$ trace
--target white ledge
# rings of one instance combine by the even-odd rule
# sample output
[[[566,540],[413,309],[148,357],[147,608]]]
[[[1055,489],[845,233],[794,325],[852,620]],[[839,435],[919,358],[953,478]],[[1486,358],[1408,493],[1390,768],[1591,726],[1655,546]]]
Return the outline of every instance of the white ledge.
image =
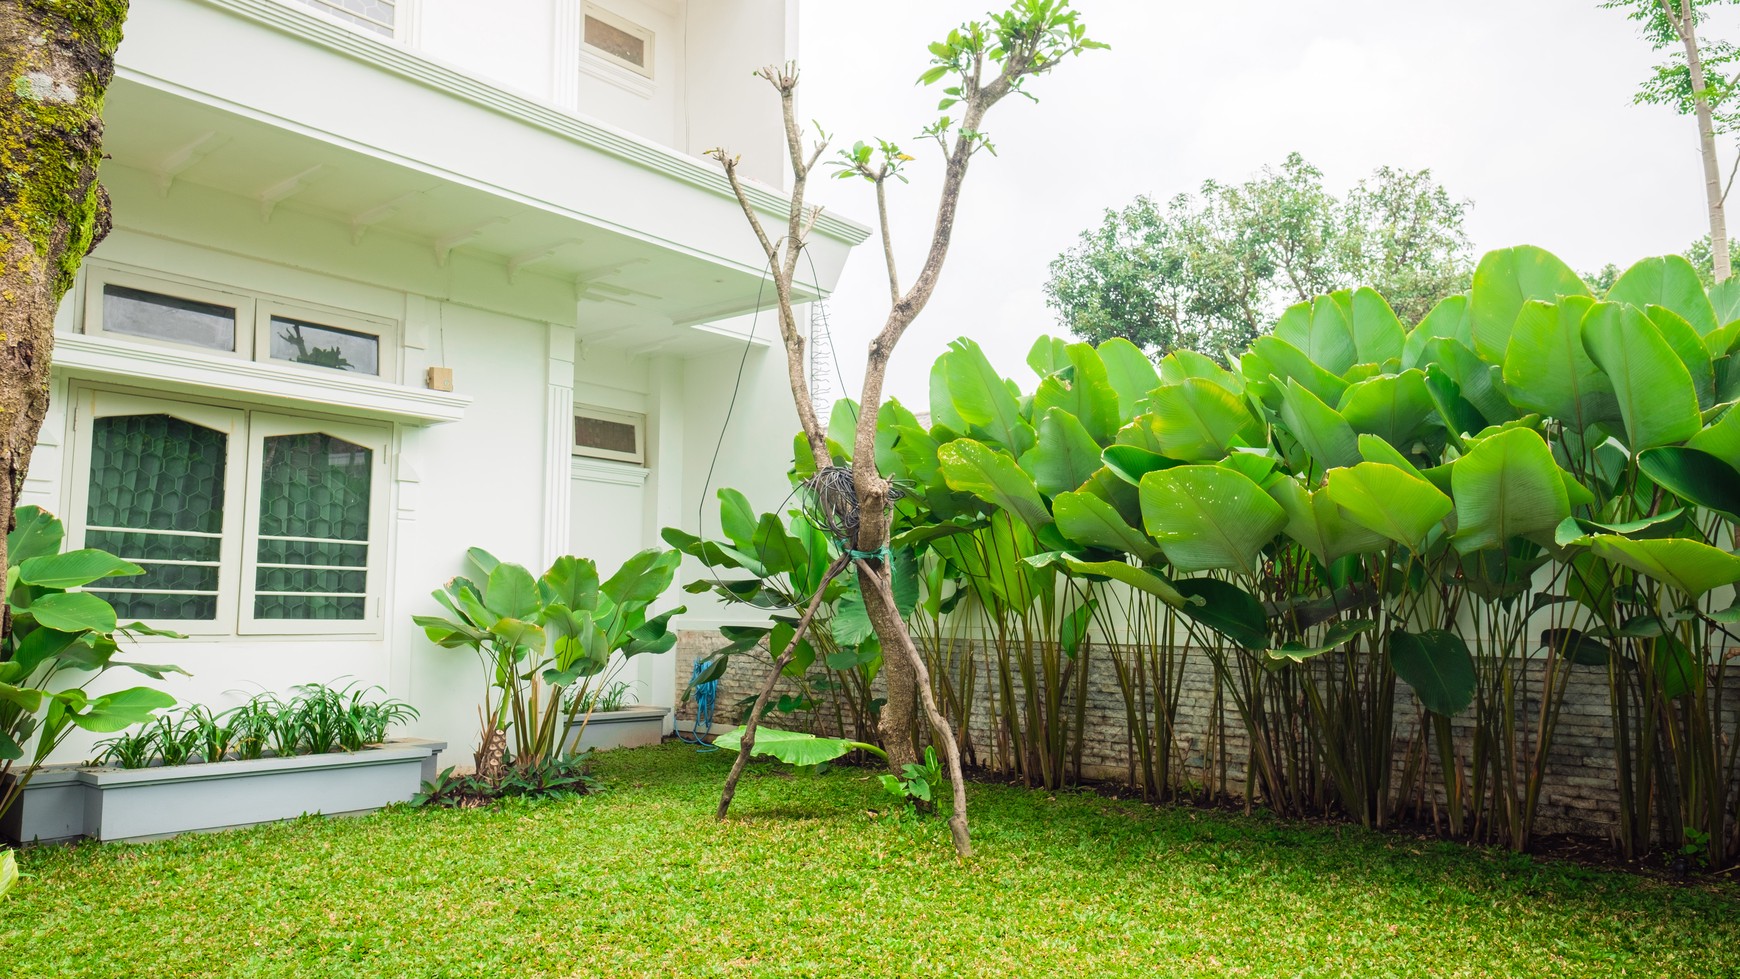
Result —
[[[88,335],[56,334],[52,368],[68,377],[127,382],[139,387],[185,393],[227,395],[241,400],[424,425],[461,421],[472,397],[399,385],[347,372],[287,367]]]
[[[629,463],[615,462],[576,455],[571,458],[571,477],[594,482],[639,487],[644,485],[650,473],[648,468]]]

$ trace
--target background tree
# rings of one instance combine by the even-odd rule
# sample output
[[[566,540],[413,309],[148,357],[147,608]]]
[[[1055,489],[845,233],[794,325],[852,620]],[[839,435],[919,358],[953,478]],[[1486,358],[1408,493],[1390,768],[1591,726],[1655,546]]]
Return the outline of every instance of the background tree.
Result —
[[[114,56],[128,8],[127,0],[8,0],[0,5],[0,240],[0,512],[11,530],[17,500],[47,408],[54,315],[84,256],[103,238],[109,227],[107,197],[98,182],[104,92],[114,73]],[[10,629],[10,615],[0,606],[0,636]],[[7,566],[4,535],[0,533],[0,578]]]
[[[932,297],[947,255],[970,162],[982,151],[994,151],[983,124],[988,112],[1011,94],[1033,98],[1024,86],[1031,77],[1049,72],[1067,58],[1106,45],[1090,40],[1067,0],[1015,0],[1007,10],[963,25],[929,47],[933,62],[918,80],[925,85],[944,83],[938,111],[947,112],[920,132],[944,155],[944,175],[935,218],[922,264],[908,285],[903,286],[890,233],[887,204],[889,184],[911,158],[891,142],[860,143],[840,154],[839,173],[874,185],[891,304],[883,327],[869,343],[854,439],[847,505],[853,513],[856,538],[839,542],[842,553],[827,578],[851,567],[858,575],[867,615],[882,646],[887,696],[878,723],[893,771],[919,759],[912,738],[921,701],[936,743],[942,746],[953,787],[954,811],[949,823],[958,854],[971,854],[958,748],[946,719],[935,704],[925,666],[895,601],[891,582],[892,562],[886,560],[890,536],[891,482],[877,470],[875,443],[887,365],[899,341]],[[825,135],[808,149],[795,113],[796,67],[790,64],[758,71],[780,94],[792,182],[784,234],[771,234],[751,205],[737,173],[739,159],[720,147],[709,154],[721,164],[771,268],[792,395],[817,474],[837,468],[806,379],[803,334],[799,331],[792,301],[792,285],[801,253],[821,209],[804,203],[807,181],[827,148]],[[756,726],[779,674],[797,648],[827,585],[817,590],[749,715],[717,814],[723,819],[753,744]]]
[[[1268,167],[1242,185],[1206,181],[1196,195],[1179,195],[1163,206],[1143,196],[1121,210],[1108,210],[1100,226],[1084,232],[1077,245],[1052,261],[1047,298],[1067,329],[1095,343],[1121,336],[1158,355],[1183,347],[1209,353],[1241,349],[1269,326],[1284,307],[1339,288],[1368,284],[1388,297],[1405,321],[1418,321],[1440,298],[1467,288],[1473,259],[1463,224],[1468,202],[1454,198],[1433,180],[1429,170],[1411,171],[1382,166],[1339,199],[1324,188],[1321,171],[1294,152],[1278,168]]]
[[[1723,181],[1716,136],[1731,134],[1740,116],[1732,97],[1740,52],[1728,41],[1707,41],[1698,34],[1712,7],[1735,4],[1736,0],[1607,0],[1601,7],[1620,10],[1642,25],[1642,34],[1656,50],[1670,49],[1669,56],[1641,86],[1634,102],[1670,106],[1681,114],[1694,116],[1697,124],[1709,229],[1710,265],[1715,283],[1730,277],[1729,242],[1725,218],[1725,202],[1740,164],[1740,153]]]

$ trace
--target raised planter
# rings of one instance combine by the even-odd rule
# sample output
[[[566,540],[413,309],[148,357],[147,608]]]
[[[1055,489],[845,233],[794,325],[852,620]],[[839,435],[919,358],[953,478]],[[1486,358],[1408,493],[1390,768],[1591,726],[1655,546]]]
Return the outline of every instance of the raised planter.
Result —
[[[571,735],[566,747],[569,751],[591,749],[602,750],[624,747],[640,747],[659,743],[663,736],[665,719],[671,713],[670,708],[654,706],[633,706],[614,711],[599,711],[592,714],[584,730],[577,740]]]
[[[412,799],[423,781],[435,778],[437,757],[446,743],[419,739],[401,739],[358,751],[134,769],[54,765],[39,772],[0,825],[0,836],[10,843],[55,842],[85,837],[106,841],[151,839],[187,832],[235,828],[311,814],[334,815],[365,812]]]

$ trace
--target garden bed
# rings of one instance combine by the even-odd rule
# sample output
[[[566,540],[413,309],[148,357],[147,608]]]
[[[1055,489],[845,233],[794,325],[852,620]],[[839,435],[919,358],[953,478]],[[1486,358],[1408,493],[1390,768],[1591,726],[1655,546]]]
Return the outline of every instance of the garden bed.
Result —
[[[97,766],[49,766],[30,781],[20,800],[0,825],[0,838],[12,843],[61,842],[84,838],[107,841],[152,839],[187,832],[226,829],[285,819],[311,813],[330,815],[364,812],[412,799],[423,781],[435,778],[437,758],[446,743],[408,737],[350,752],[336,752],[131,769]]]
[[[590,749],[601,750],[629,747],[643,747],[659,743],[663,737],[665,720],[671,713],[670,708],[654,706],[632,706],[609,711],[594,711],[579,738],[571,736],[567,747],[569,751]]]

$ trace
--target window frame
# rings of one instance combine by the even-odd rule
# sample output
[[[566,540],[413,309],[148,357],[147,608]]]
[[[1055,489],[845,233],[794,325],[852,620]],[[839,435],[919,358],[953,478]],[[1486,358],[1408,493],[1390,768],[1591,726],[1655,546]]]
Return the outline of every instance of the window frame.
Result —
[[[404,39],[406,9],[412,0],[394,0],[394,22],[390,25],[383,25],[376,21],[371,21],[367,24],[358,23],[344,15],[367,21],[366,17],[343,9],[341,4],[334,0],[292,0],[297,6],[325,17],[350,29],[358,31],[375,38],[395,41]],[[378,27],[390,27],[389,31],[374,30],[371,24]]]
[[[399,384],[402,347],[399,322],[308,304],[301,304],[275,298],[261,297],[254,301],[253,340],[255,362],[305,372],[346,374],[358,377],[372,377],[387,383]],[[361,372],[300,363],[270,356],[272,322],[274,316],[289,318],[311,324],[371,335],[377,338],[377,373],[372,375]]]
[[[581,9],[580,42],[583,57],[591,57],[603,63],[640,76],[650,81],[655,79],[656,52],[656,32],[622,15],[590,2],[584,2]],[[590,17],[608,26],[640,39],[645,45],[645,65],[638,65],[587,42],[585,21]]]
[[[378,639],[385,636],[391,483],[390,453],[394,442],[394,426],[312,415],[293,415],[191,396],[168,395],[75,383],[70,391],[72,448],[67,461],[68,510],[65,521],[69,548],[85,547],[95,418],[120,415],[165,414],[214,429],[220,420],[228,421],[223,528],[219,559],[217,616],[212,620],[140,620],[147,626],[204,639],[291,639],[315,636]],[[364,618],[348,620],[257,619],[253,614],[258,560],[259,488],[263,464],[263,439],[269,435],[323,433],[369,448],[373,452]]]
[[[583,403],[575,403],[573,411],[575,428],[574,443],[570,454],[575,456],[644,466],[646,455],[646,415],[642,413],[611,409]],[[583,417],[588,417],[603,421],[632,425],[634,430],[636,450],[630,453],[581,445],[578,441],[579,420]]]
[[[140,343],[180,350],[191,350],[211,355],[246,361],[255,360],[256,316],[256,297],[214,286],[135,272],[108,266],[91,266],[86,279],[82,324],[85,334],[132,343]],[[105,288],[110,285],[163,295],[167,297],[235,308],[235,349],[227,350],[107,329],[104,320],[106,305]]]

